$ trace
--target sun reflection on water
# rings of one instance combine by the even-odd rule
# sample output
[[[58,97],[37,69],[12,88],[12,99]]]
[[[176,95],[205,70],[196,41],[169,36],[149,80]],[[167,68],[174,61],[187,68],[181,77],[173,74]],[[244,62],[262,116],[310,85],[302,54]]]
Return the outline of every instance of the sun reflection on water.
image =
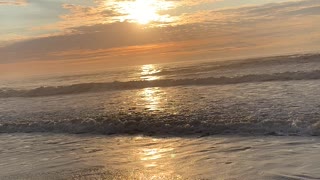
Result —
[[[161,110],[162,105],[166,100],[166,93],[161,88],[155,87],[153,88],[146,88],[140,91],[139,94],[139,95],[141,99],[142,100],[141,105],[145,107],[146,110],[153,111],[157,111]]]
[[[147,65],[143,65],[141,68],[141,76],[140,78],[147,81],[151,81],[160,79],[160,77],[156,75],[157,73],[161,72],[160,68],[155,65],[149,64]]]
[[[143,149],[140,154],[141,158],[139,159],[143,162],[144,166],[145,167],[149,168],[151,167],[155,167],[159,166],[159,163],[163,161],[166,158],[175,158],[175,156],[171,154],[172,155],[168,155],[170,152],[174,150],[174,148],[152,148],[150,149]],[[167,156],[169,157],[165,157],[165,155]]]
[[[160,139],[148,137],[142,137],[137,136],[129,139],[125,137],[118,137],[117,141],[111,151],[109,151],[110,147],[110,143],[115,143],[113,142],[101,145],[104,150],[102,154],[103,154],[105,158],[101,158],[103,164],[111,165],[115,169],[123,169],[130,170],[128,174],[124,174],[123,179],[181,179],[183,178],[180,175],[181,164],[177,163],[180,159],[178,147],[182,144],[178,139]]]

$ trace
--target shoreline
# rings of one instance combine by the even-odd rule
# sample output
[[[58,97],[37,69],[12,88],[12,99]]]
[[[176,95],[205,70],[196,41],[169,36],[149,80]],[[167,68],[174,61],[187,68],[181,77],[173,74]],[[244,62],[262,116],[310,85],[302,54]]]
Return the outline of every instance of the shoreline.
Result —
[[[156,177],[154,179],[213,179],[217,178],[230,179],[242,177],[246,179],[272,179],[290,177],[300,179],[304,176],[315,178],[320,178],[319,163],[317,158],[320,147],[320,139],[316,137],[278,136],[221,136],[193,137],[161,137],[130,136],[76,135],[47,133],[47,134],[0,134],[1,157],[3,163],[0,163],[0,178],[5,179],[41,179],[45,178],[54,179],[88,179],[93,178],[110,179],[127,179]]]

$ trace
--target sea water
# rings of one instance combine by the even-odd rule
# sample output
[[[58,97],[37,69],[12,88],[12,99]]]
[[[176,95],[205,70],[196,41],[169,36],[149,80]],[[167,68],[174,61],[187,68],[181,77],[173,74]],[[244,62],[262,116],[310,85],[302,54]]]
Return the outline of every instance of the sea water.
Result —
[[[12,80],[1,79],[0,94],[0,179],[316,179],[320,179],[319,158],[320,142],[318,136],[320,132],[320,92],[320,55],[310,54],[228,61],[186,62],[166,64],[156,64],[108,69],[96,72],[51,75]]]

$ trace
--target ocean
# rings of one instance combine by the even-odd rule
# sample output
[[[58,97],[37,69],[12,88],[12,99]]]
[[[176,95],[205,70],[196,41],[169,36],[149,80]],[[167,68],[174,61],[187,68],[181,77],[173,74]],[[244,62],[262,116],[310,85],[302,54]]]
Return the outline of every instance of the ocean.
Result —
[[[320,54],[304,54],[235,60],[207,61],[194,61],[113,68],[108,67],[95,72],[79,72],[26,77],[22,79],[0,79],[0,179],[287,179],[320,179],[319,151],[320,147],[320,92]]]

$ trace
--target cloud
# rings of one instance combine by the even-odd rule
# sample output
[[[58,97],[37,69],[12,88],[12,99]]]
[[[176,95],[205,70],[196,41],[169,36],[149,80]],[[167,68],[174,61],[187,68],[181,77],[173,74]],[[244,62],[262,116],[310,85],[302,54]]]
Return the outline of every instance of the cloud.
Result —
[[[66,14],[60,15],[61,21],[56,23],[38,27],[34,27],[33,30],[50,30],[55,29],[64,30],[70,28],[81,26],[85,26],[97,24],[103,24],[110,23],[127,21],[134,22],[131,18],[127,11],[135,7],[134,1],[130,0],[95,0],[93,5],[89,6],[82,5],[68,4],[63,4],[62,6],[64,9],[70,11]],[[158,13],[159,19],[153,24],[161,26],[166,25],[180,18],[175,16],[170,15],[169,10],[172,10],[181,7],[189,8],[200,4],[217,2],[218,1],[224,1],[222,0],[162,0],[150,0],[151,4],[158,6],[154,9],[158,10],[157,15]],[[191,7],[184,7],[189,6]]]
[[[176,6],[192,6],[200,4],[211,3],[220,1],[224,1],[222,0],[165,0],[168,2],[175,2],[176,4]]]
[[[292,1],[280,3],[272,3],[264,5],[254,6],[252,5],[243,7],[226,9],[214,10],[205,10],[194,12],[188,13],[184,13],[178,17],[180,19],[176,22],[170,24],[178,25],[187,24],[201,23],[209,28],[219,28],[225,26],[243,27],[242,26],[254,23],[259,23],[276,20],[277,21],[281,19],[285,22],[293,18],[301,18],[304,20],[308,21],[308,19],[316,18],[318,17],[310,17],[320,15],[320,1],[314,0],[307,0],[305,1]]]
[[[90,8],[74,5],[64,5],[64,8],[69,9],[72,13],[64,17],[72,26],[61,24],[69,33],[46,37],[38,38],[20,42],[0,48],[0,54],[2,54],[1,63],[8,63],[32,61],[85,61],[111,63],[129,59],[137,63],[151,61],[157,62],[170,60],[205,59],[231,56],[233,57],[270,54],[276,53],[315,50],[320,48],[320,24],[315,22],[320,22],[320,16],[317,11],[320,1],[309,0],[296,2],[276,3],[259,6],[254,6],[212,11],[200,11],[196,13],[183,14],[179,23],[164,25],[147,27],[128,22],[114,22],[103,24],[95,24],[95,18],[100,17],[103,10],[97,10],[98,6]],[[118,16],[117,12],[108,10],[104,16],[108,17]]]
[[[107,7],[104,1],[95,1],[95,4],[90,6],[70,4],[62,4],[62,8],[68,11],[68,13],[60,15],[59,18],[60,16],[61,21],[55,23],[42,26],[34,27],[32,29],[37,31],[57,29],[63,31],[63,30],[67,30],[71,28],[82,26],[86,26],[104,23],[112,23],[116,21],[114,18],[117,17],[124,15],[120,13],[113,7]]]
[[[313,8],[317,9],[320,5],[320,1],[314,0],[307,0],[303,1],[292,1],[280,3],[271,3],[266,5],[260,6],[256,6],[246,7],[235,9],[225,10],[221,12],[228,13],[233,13],[237,15],[240,20],[240,18],[244,18],[253,20],[272,19],[287,18],[289,15],[289,18],[295,16],[303,16],[310,15],[310,12],[307,10],[314,10]]]
[[[27,5],[27,1],[25,0],[0,0],[0,6],[3,5],[11,5],[20,6]]]

